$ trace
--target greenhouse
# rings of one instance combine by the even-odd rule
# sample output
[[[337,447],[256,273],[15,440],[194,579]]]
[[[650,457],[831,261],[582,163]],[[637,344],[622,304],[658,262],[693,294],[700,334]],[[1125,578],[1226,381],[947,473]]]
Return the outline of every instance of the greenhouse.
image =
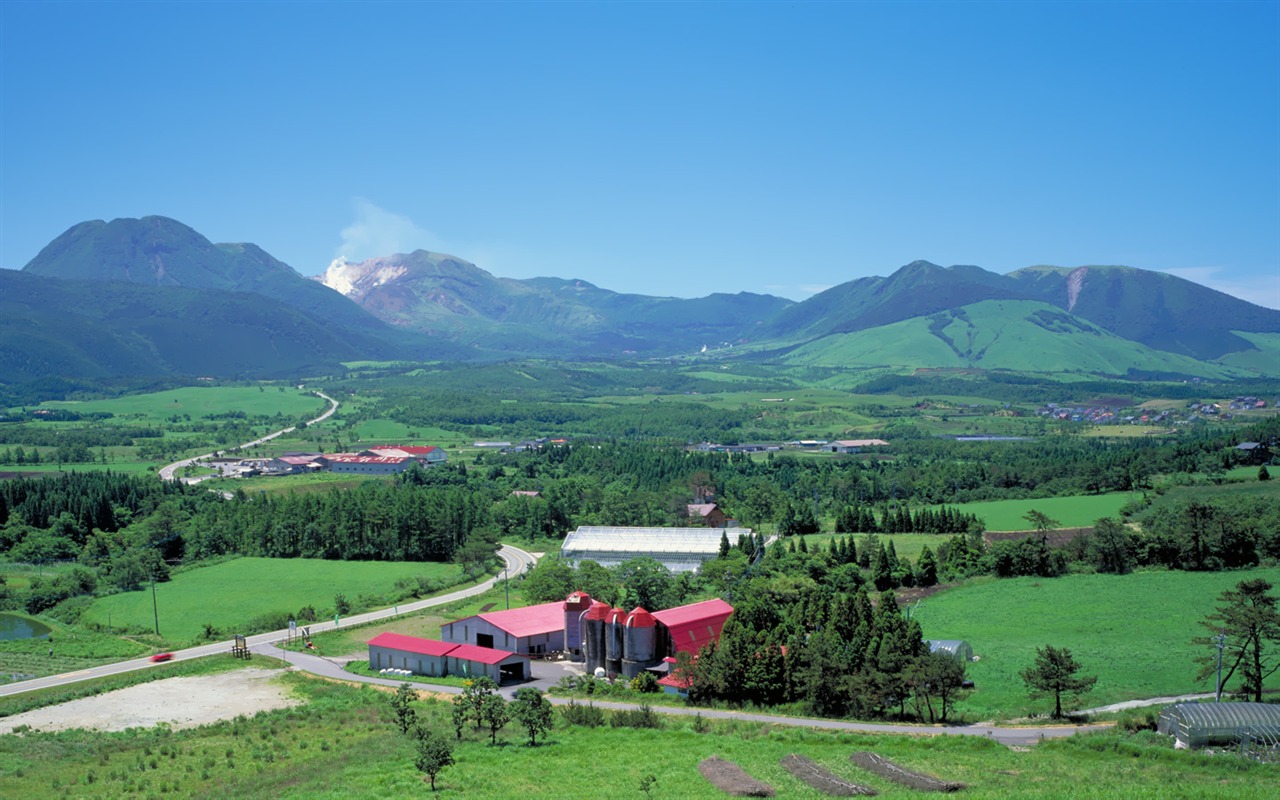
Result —
[[[1280,732],[1280,705],[1250,702],[1204,703],[1186,702],[1166,707],[1159,716],[1157,730],[1161,733],[1172,735],[1177,739],[1178,746],[1196,748],[1212,745],[1243,745],[1247,743],[1259,743],[1264,746],[1269,741],[1274,745]]]
[[[958,660],[968,662],[974,659],[972,647],[964,640],[929,640],[930,653],[942,653]]]
[[[562,546],[561,557],[574,565],[585,560],[591,560],[607,567],[617,565],[627,560],[645,557],[657,560],[673,572],[696,572],[704,562],[718,556],[722,535],[726,536],[731,546],[736,545],[740,537],[751,536],[751,530],[744,528],[715,529],[702,527],[695,528],[623,527],[582,526],[568,534]]]

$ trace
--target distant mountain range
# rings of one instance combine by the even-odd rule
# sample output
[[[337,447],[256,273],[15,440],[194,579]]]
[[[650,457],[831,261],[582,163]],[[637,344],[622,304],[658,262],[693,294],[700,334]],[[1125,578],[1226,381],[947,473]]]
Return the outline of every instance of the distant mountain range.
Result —
[[[252,244],[213,244],[191,228],[164,217],[83,222],[55,239],[20,272],[0,270],[0,381],[12,383],[39,378],[184,375],[243,376],[297,375],[356,360],[462,360],[529,356],[573,359],[696,354],[705,349],[785,364],[900,369],[942,367],[1223,378],[1280,374],[1280,313],[1163,273],[1116,266],[1030,267],[1003,276],[974,266],[941,267],[919,260],[885,276],[854,279],[800,302],[744,292],[688,299],[615,293],[581,280],[500,278],[454,256],[419,251],[354,262],[336,261],[323,275],[308,279]]]

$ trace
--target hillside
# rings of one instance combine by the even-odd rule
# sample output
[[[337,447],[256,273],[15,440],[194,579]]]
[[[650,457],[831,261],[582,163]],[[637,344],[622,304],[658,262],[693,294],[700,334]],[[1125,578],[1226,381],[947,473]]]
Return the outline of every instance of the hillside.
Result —
[[[547,355],[617,355],[623,352],[689,352],[710,344],[753,336],[762,321],[791,303],[781,298],[745,293],[719,294],[693,299],[622,294],[599,288],[585,281],[554,278],[516,279],[498,278],[471,263],[451,256],[421,250],[358,262],[335,261],[317,280],[351,298],[371,313],[393,325],[495,350]]]
[[[1206,360],[1256,349],[1253,341],[1235,332],[1280,333],[1280,310],[1267,309],[1169,274],[1118,266],[1087,266],[1072,268],[1040,266],[1016,271],[1008,275],[1032,297],[1051,303],[1123,337],[1158,349]]]
[[[811,366],[859,366],[975,368],[1041,372],[1083,372],[1122,376],[1136,372],[1219,378],[1230,378],[1235,371],[1185,356],[1159,351],[1114,335],[1100,327],[1046,303],[1018,300],[989,300],[861,331],[829,335],[794,349],[782,359],[789,364]]]
[[[176,375],[243,376],[294,375],[317,369],[333,370],[343,360],[407,357],[415,353],[370,337],[345,332],[272,299],[251,293],[138,285],[124,282],[57,279],[0,269],[0,373],[6,382],[15,383],[49,376],[94,378]]]

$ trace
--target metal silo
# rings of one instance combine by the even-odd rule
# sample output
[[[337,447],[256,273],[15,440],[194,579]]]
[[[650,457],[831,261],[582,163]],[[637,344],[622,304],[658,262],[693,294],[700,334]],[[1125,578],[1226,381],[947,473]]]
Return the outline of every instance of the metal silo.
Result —
[[[656,659],[656,636],[657,632],[656,621],[650,613],[638,605],[627,617],[625,623],[622,673],[629,678],[634,677]]]
[[[574,592],[569,595],[564,602],[564,648],[567,655],[573,660],[581,660],[584,647],[581,626],[582,617],[590,608],[592,604],[592,598],[584,592]]]
[[[606,670],[615,674],[622,673],[622,661],[624,645],[625,627],[627,612],[620,608],[614,608],[608,613],[606,631]]]
[[[610,612],[610,608],[607,604],[600,601],[594,601],[583,618],[582,638],[583,650],[586,663],[586,669],[588,673],[594,673],[595,669],[605,667],[606,648],[606,618]]]

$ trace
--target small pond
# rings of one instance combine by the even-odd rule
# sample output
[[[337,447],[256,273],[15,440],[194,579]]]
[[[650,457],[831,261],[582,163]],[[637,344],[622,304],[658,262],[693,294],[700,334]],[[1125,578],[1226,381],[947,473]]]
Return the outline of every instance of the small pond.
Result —
[[[49,627],[39,622],[28,618],[6,613],[0,613],[0,641],[30,638],[48,638],[51,632]]]

